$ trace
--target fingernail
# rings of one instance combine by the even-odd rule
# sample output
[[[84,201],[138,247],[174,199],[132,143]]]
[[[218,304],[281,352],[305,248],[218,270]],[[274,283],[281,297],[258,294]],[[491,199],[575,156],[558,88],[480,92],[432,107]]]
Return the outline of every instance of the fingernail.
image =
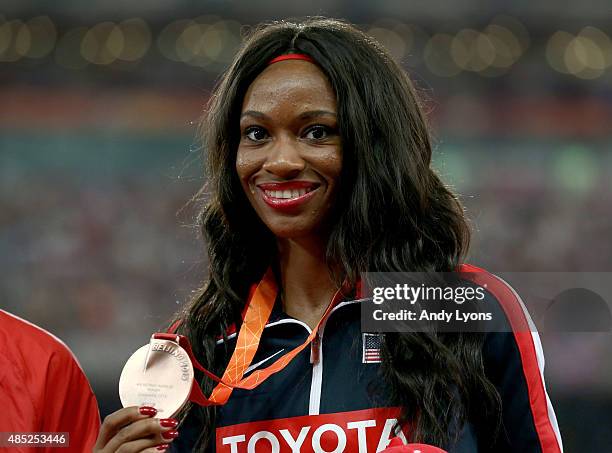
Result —
[[[178,431],[174,430],[170,430],[172,431],[163,432],[162,435],[163,438],[168,440],[172,439],[177,438],[179,434]]]
[[[156,450],[160,451],[164,451],[168,449],[169,445],[170,444],[161,444],[156,447]]]
[[[178,421],[175,419],[170,418],[166,419],[160,419],[160,425],[165,428],[176,428],[178,425]]]
[[[153,416],[157,414],[157,410],[155,408],[148,406],[143,406],[139,408],[139,413],[142,415]]]

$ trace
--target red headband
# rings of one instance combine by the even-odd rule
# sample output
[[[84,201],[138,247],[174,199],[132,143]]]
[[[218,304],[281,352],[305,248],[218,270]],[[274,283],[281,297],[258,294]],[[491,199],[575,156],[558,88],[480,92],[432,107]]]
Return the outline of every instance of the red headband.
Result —
[[[280,55],[276,57],[269,61],[268,65],[281,61],[288,60],[302,60],[310,62],[314,64],[315,62],[313,58],[305,54],[297,53],[292,53],[288,54]]]

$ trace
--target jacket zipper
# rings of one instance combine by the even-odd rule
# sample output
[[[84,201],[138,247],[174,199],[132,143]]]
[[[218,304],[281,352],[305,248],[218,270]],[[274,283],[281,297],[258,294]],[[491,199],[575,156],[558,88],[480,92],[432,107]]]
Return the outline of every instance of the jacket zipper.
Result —
[[[326,320],[320,325],[320,326],[315,337],[311,343],[311,356],[310,361],[312,365],[312,376],[310,392],[309,407],[309,415],[319,415],[320,409],[321,393],[322,389],[323,369],[322,338]]]
[[[314,365],[318,364],[320,360],[320,345],[321,341],[319,332],[318,331],[312,342],[311,343],[311,348],[310,363]]]

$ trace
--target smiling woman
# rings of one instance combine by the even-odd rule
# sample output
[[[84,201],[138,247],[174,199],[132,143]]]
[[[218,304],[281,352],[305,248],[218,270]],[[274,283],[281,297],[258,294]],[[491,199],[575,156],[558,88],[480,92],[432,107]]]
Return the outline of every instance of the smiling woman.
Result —
[[[338,130],[335,93],[325,75],[315,64],[302,60],[284,60],[270,65],[253,81],[244,98],[240,123],[241,137],[236,159],[236,169],[248,198],[259,217],[277,238],[293,238],[325,235],[324,221],[333,205],[342,167],[342,148]]]
[[[99,452],[169,448],[173,451],[262,452],[372,452],[410,442],[425,442],[456,453],[493,452],[560,452],[561,446],[555,419],[541,376],[543,361],[537,332],[473,333],[408,332],[379,335],[361,331],[361,272],[453,271],[459,268],[477,269],[463,264],[470,235],[461,205],[430,167],[432,150],[425,118],[410,78],[379,44],[346,22],[318,18],[296,23],[283,21],[258,27],[247,39],[214,92],[202,126],[207,162],[207,184],[201,191],[203,206],[198,218],[208,250],[210,276],[197,296],[179,313],[170,330],[189,338],[195,358],[210,372],[199,374],[189,403],[178,416],[180,436],[174,419],[157,421],[135,407],[119,410],[103,423]],[[485,272],[479,281],[497,290],[486,293],[510,311],[523,313],[514,293]],[[428,451],[422,446],[403,451]]]

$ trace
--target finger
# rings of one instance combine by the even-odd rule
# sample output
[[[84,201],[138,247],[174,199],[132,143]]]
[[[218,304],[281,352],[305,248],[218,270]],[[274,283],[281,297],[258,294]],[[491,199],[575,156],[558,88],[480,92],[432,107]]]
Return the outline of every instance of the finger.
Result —
[[[107,416],[102,424],[98,438],[94,448],[97,449],[103,449],[114,436],[124,427],[135,421],[152,417],[157,413],[156,409],[146,406],[136,407],[138,406],[133,406],[121,409]]]
[[[166,451],[168,447],[166,443],[164,448],[158,449],[158,446],[163,444],[154,444],[152,445],[153,439],[139,439],[124,444],[119,447],[120,448],[111,452],[114,453],[158,453]]]
[[[141,440],[144,442],[136,444],[140,450],[165,443],[170,443],[174,438],[178,437],[178,431],[175,429],[179,423],[174,419],[164,419],[150,418],[136,421],[126,426],[117,432],[110,440],[104,448],[104,453],[109,452],[121,451],[124,445],[129,444],[131,449],[133,446],[132,442]]]
[[[149,448],[143,451],[142,453],[158,453],[167,451],[170,445],[166,443],[167,444],[161,444],[154,447]]]
[[[121,445],[117,450],[109,450],[109,453],[133,453],[137,452],[142,453],[158,453],[167,451],[174,438],[164,439],[161,444],[157,436],[152,438],[138,439]],[[103,452],[106,453],[106,448]]]

